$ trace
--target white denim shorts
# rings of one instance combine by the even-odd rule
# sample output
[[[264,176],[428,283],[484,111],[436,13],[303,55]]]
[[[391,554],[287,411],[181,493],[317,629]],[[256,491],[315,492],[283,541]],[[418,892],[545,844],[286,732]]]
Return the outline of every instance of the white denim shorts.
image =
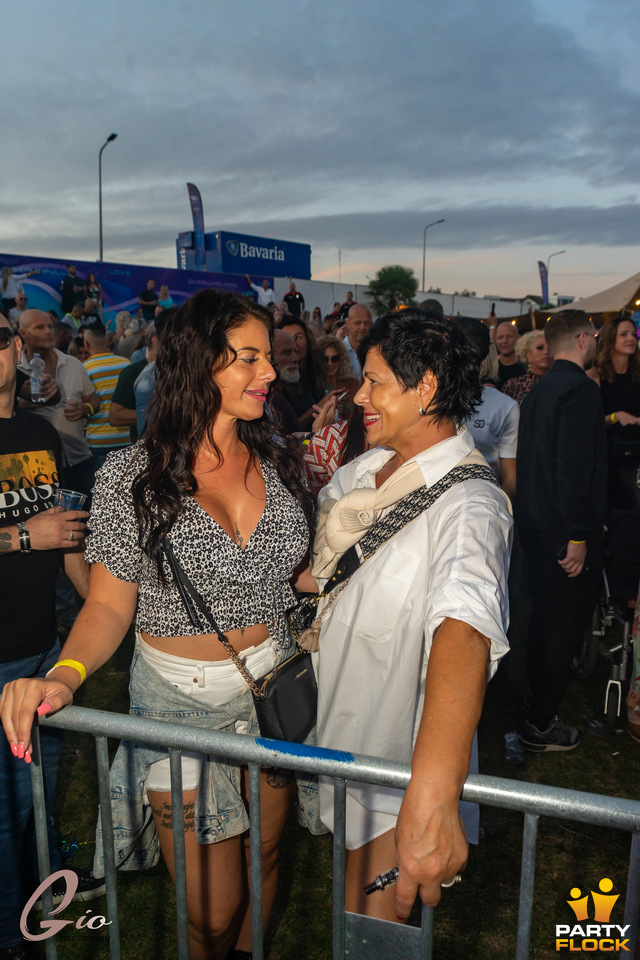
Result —
[[[199,661],[168,654],[158,650],[146,643],[138,633],[137,637],[141,655],[148,665],[183,694],[211,707],[223,706],[247,690],[247,685],[234,663],[227,659],[219,661]],[[256,647],[250,647],[238,654],[255,680],[263,677],[277,664],[279,651],[273,639],[269,638]],[[202,754],[182,751],[182,769],[183,791],[195,790],[199,784],[203,763]],[[151,764],[145,790],[170,792],[170,762],[167,758]],[[236,732],[242,734],[247,733],[247,722],[239,719],[236,723]]]

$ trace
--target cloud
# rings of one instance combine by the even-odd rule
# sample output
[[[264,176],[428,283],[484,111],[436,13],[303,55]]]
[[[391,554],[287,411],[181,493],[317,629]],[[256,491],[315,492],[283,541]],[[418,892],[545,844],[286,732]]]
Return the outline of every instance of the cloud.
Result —
[[[567,13],[549,0],[486,0],[482,5],[453,0],[436,10],[429,4],[309,2],[239,0],[231,5],[194,0],[160,8],[147,2],[92,5],[66,0],[63,11],[40,0],[30,0],[19,19],[4,23],[1,74],[10,89],[0,175],[0,243],[3,248],[78,254],[97,245],[97,151],[113,129],[119,138],[103,152],[105,241],[122,257],[147,260],[161,249],[171,263],[175,235],[190,224],[185,181],[195,181],[202,190],[208,229],[233,225],[247,232],[359,248],[406,246],[431,219],[447,218],[435,241],[439,247],[464,250],[534,241],[611,245],[638,244],[637,204],[628,198],[636,188],[640,143],[637,121],[640,99],[615,53],[626,49],[635,3],[615,0],[598,14],[597,0],[567,0]],[[25,28],[29,37],[29,65],[22,52]]]

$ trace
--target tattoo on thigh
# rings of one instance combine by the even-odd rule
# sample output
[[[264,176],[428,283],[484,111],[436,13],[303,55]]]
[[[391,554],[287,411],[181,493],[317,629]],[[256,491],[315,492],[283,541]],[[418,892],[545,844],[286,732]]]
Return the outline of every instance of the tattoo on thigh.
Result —
[[[271,768],[266,771],[266,781],[268,785],[276,789],[282,789],[288,786],[294,778],[294,774],[293,771],[289,771],[278,768]]]
[[[157,821],[157,826],[163,829],[173,830],[172,813],[172,805],[169,803],[164,803],[159,807],[152,807],[152,811]],[[183,805],[184,825],[185,832],[191,832],[195,831],[195,801],[190,801]]]
[[[0,532],[0,552],[8,552],[11,548],[11,534],[7,532]]]

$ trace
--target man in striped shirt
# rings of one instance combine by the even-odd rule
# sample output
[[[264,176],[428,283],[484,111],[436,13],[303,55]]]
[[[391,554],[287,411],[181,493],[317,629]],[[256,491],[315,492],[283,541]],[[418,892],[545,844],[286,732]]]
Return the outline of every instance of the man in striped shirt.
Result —
[[[84,328],[84,339],[90,354],[84,365],[100,400],[100,410],[87,421],[86,438],[94,458],[95,471],[101,467],[110,451],[130,445],[131,440],[128,427],[114,427],[109,422],[109,414],[112,397],[121,371],[130,364],[128,359],[115,356],[108,351],[105,327],[99,320]]]

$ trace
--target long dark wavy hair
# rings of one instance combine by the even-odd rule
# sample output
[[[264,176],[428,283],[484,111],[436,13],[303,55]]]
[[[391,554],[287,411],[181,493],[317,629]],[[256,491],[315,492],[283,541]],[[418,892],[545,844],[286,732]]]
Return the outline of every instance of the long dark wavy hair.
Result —
[[[599,335],[598,350],[596,362],[601,378],[610,383],[614,383],[615,373],[611,357],[614,349],[619,326],[623,322],[628,322],[635,328],[633,320],[626,314],[619,317],[609,320],[600,328]],[[638,350],[629,358],[629,367],[630,379],[636,382],[640,382],[640,354]]]
[[[133,481],[132,488],[141,548],[156,563],[160,578],[164,582],[162,542],[184,509],[182,498],[196,494],[198,486],[194,471],[197,454],[205,442],[223,459],[214,439],[214,427],[221,405],[221,395],[215,376],[234,361],[235,353],[228,340],[228,333],[253,318],[263,322],[272,338],[274,321],[268,311],[240,296],[203,290],[184,303],[168,320],[164,327],[156,360],[156,374],[153,416],[143,442],[148,456],[148,463]],[[312,517],[312,499],[302,479],[298,459],[273,438],[277,426],[264,413],[258,420],[238,420],[238,437],[249,450],[248,473],[258,457],[274,467],[284,485],[302,506],[309,525]]]

